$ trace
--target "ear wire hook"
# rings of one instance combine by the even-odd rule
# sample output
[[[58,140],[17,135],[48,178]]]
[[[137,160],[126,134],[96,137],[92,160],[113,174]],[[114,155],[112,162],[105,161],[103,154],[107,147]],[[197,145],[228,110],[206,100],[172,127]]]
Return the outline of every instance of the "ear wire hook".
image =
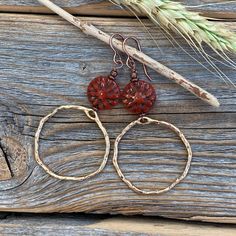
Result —
[[[116,68],[118,69],[122,68],[124,64],[119,53],[117,51],[114,46],[113,41],[114,38],[117,38],[117,36],[121,38],[123,42],[125,39],[121,34],[117,33],[115,34],[113,34],[110,38],[109,42],[110,46],[114,53],[113,60],[114,64],[119,66]]]
[[[126,45],[128,40],[132,39],[136,44],[139,51],[142,52],[142,49],[139,41],[136,37],[130,36],[132,37],[128,37],[124,39],[123,44],[123,48],[124,52],[128,55],[128,57],[126,61],[126,64],[130,69],[131,67],[134,63],[134,58],[130,56],[129,52],[127,50]],[[147,78],[151,81],[153,80],[149,74],[147,70],[147,69],[146,65],[142,63],[143,69],[144,72]]]

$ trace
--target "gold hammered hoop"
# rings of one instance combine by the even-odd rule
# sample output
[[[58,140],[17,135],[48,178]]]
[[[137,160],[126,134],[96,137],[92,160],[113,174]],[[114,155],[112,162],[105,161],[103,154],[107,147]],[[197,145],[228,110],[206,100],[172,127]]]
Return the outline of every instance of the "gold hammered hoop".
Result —
[[[191,165],[192,157],[192,151],[191,147],[189,143],[182,132],[176,127],[173,125],[167,122],[156,120],[154,120],[148,117],[142,117],[130,123],[120,134],[115,140],[114,149],[113,164],[119,176],[123,182],[127,184],[129,188],[138,193],[149,195],[152,194],[160,194],[166,192],[167,192],[173,188],[184,179],[187,175],[189,171]],[[126,178],[120,168],[118,162],[118,152],[119,144],[122,138],[130,129],[136,125],[142,125],[151,124],[153,123],[164,126],[173,131],[178,135],[185,146],[188,154],[188,160],[187,160],[185,168],[181,176],[180,176],[172,183],[167,187],[164,189],[160,190],[148,191],[142,190],[134,185],[131,181]]]
[[[57,108],[51,113],[44,117],[40,122],[37,130],[35,136],[35,159],[38,164],[50,175],[55,178],[62,180],[82,181],[89,178],[94,176],[102,171],[106,165],[108,158],[110,150],[110,140],[108,134],[106,130],[102,124],[96,112],[92,109],[81,106],[69,105],[64,105],[66,106],[61,106]],[[63,110],[67,110],[70,109],[80,110],[84,111],[88,118],[96,122],[98,126],[102,132],[104,136],[106,145],[104,157],[102,162],[100,166],[97,170],[92,173],[85,176],[79,177],[75,177],[65,176],[57,174],[50,169],[41,159],[39,155],[39,141],[41,132],[46,122],[58,112],[58,111]]]

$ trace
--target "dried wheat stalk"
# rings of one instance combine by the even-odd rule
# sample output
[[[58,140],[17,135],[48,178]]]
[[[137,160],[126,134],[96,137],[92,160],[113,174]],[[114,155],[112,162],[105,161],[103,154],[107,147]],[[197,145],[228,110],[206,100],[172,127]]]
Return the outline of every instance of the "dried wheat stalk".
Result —
[[[145,54],[132,47],[128,46],[127,50],[132,57],[137,60],[144,64],[153,69],[160,74],[173,81],[189,91],[196,96],[209,104],[213,106],[218,107],[220,104],[215,96],[214,96],[205,90],[184,78],[184,77],[163,65]],[[94,26],[78,18],[73,16],[49,0],[37,0],[41,3],[77,27],[83,32],[88,35],[92,36],[108,44],[109,42],[110,36],[104,32],[98,29]],[[114,45],[118,50],[123,51],[122,43],[118,40],[114,40]]]

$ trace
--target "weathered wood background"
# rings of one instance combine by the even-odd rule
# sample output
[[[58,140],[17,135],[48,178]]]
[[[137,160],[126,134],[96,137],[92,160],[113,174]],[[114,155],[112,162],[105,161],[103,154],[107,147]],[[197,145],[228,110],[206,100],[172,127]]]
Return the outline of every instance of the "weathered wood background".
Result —
[[[35,0],[26,1],[2,0],[0,6],[0,143],[0,211],[39,212],[87,212],[155,215],[181,219],[236,223],[236,91],[194,61],[178,47],[174,48],[161,32],[148,21],[144,21],[158,43],[162,53],[158,49],[145,30],[135,19],[127,17],[127,13],[103,1],[96,0],[90,1],[81,0],[55,1],[75,14],[93,15],[83,18],[107,32],[138,36],[145,52],[216,95],[222,104],[221,108],[214,108],[207,105],[175,84],[151,71],[159,99],[149,116],[171,122],[183,130],[192,145],[194,156],[190,173],[186,179],[173,190],[160,196],[141,196],[129,190],[125,184],[120,181],[111,164],[112,150],[109,163],[102,174],[83,182],[59,181],[48,176],[35,162],[33,156],[34,134],[40,119],[59,105],[74,104],[89,106],[86,96],[86,88],[90,80],[99,74],[107,74],[111,68],[112,51],[105,45],[95,39],[86,36],[76,28],[55,15],[44,15],[49,12]],[[122,141],[120,155],[121,166],[128,178],[134,181],[139,187],[152,189],[165,187],[180,174],[186,159],[182,145],[172,133],[152,126],[134,128]],[[96,125],[92,123],[81,113],[71,111],[60,113],[47,124],[41,139],[41,151],[44,161],[59,174],[80,175],[95,170],[100,162],[104,147],[104,140]],[[110,135],[112,143],[121,130],[130,122],[136,118],[119,106],[114,111],[100,112],[100,116]],[[212,5],[207,7],[199,6],[198,10],[215,18],[227,18],[225,24],[236,31],[236,3]],[[219,67],[236,83],[235,70],[219,63]],[[122,87],[127,83],[129,74],[128,70],[120,72],[119,82]],[[191,1],[191,5],[197,5],[213,1],[197,1]],[[178,42],[186,49],[190,51],[185,42],[178,38]],[[210,68],[202,58],[195,57]]]
[[[236,226],[225,224],[211,224],[199,222],[186,222],[155,217],[119,216],[115,216],[83,214],[49,214],[51,215],[43,214],[21,214],[3,213],[0,217],[0,229],[1,235],[8,236],[14,235],[35,236],[41,235],[54,236],[56,231],[56,236],[62,236],[66,235],[75,236],[81,235],[98,236],[146,236],[154,235],[163,236],[214,236],[218,235],[231,236],[235,236]]]

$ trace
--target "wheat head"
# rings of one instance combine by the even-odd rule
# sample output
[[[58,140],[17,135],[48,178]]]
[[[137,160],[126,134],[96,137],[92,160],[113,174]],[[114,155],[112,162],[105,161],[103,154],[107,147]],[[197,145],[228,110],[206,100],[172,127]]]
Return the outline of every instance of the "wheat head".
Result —
[[[185,6],[177,2],[169,0],[113,0],[111,1],[119,5],[122,5],[147,16],[156,24],[160,26],[166,30],[166,29],[174,31],[181,35],[186,40],[192,45],[196,47],[201,47],[203,42],[210,46],[214,50],[222,52],[236,52],[236,34],[222,26],[206,19],[205,17],[199,15],[198,13],[187,10]]]

